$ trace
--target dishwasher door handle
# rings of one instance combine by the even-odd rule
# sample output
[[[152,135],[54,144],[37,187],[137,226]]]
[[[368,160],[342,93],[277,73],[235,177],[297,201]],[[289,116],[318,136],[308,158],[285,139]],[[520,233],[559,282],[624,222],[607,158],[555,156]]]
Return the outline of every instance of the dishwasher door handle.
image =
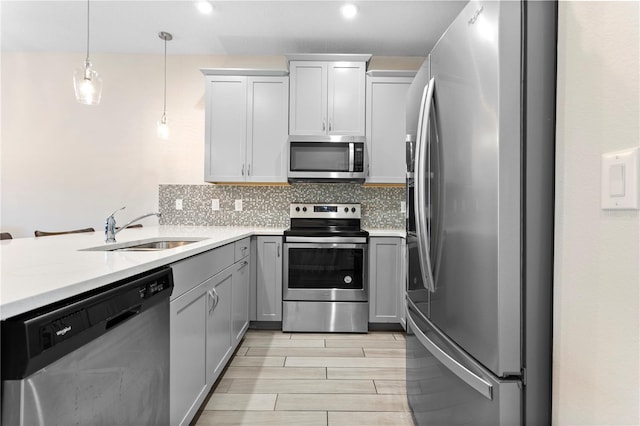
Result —
[[[138,305],[111,318],[107,320],[106,325],[106,331],[122,323],[128,319],[133,317],[139,314],[142,308],[142,305]]]

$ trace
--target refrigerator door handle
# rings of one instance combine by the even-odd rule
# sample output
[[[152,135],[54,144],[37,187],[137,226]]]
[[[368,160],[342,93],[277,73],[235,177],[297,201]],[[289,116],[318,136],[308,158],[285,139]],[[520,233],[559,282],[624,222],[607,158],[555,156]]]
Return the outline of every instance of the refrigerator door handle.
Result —
[[[435,79],[432,78],[424,90],[422,100],[417,133],[415,178],[414,183],[415,194],[414,213],[416,220],[416,229],[418,254],[420,261],[420,269],[425,286],[431,293],[436,291],[431,262],[429,247],[429,236],[427,232],[426,209],[424,208],[427,204],[427,196],[425,186],[426,178],[428,178],[426,167],[426,159],[428,151],[426,144],[429,120],[434,90]]]
[[[412,317],[411,313],[407,308],[406,315],[406,319],[407,323],[411,328],[419,342],[437,359],[453,373],[467,384],[489,400],[492,400],[493,386],[489,383],[466,368],[451,357],[426,336],[420,328],[416,324]]]
[[[436,181],[435,190],[437,198],[437,207],[435,213],[433,210],[433,202],[430,189],[429,194],[429,201],[431,217],[431,224],[430,228],[431,232],[435,232],[435,242],[433,266],[434,287],[437,291],[437,285],[445,239],[445,235],[444,231],[445,221],[444,207],[446,203],[445,199],[444,184],[444,170],[443,147],[440,143],[439,138],[439,134],[437,130],[438,122],[436,107],[436,95],[434,91],[432,103],[432,109],[434,132],[435,141],[429,141],[430,153],[436,152],[434,157],[437,163],[437,173],[429,169],[429,176]]]

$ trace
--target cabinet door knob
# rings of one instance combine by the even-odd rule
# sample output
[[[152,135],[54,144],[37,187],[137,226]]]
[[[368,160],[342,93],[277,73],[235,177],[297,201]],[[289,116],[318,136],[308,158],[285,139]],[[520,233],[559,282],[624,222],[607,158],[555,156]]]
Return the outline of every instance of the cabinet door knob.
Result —
[[[277,257],[280,257],[280,243],[277,243]]]
[[[322,126],[322,130],[325,131],[326,129],[325,119],[324,121],[323,119]]]
[[[329,121],[329,130],[331,133],[332,129],[332,123],[333,122]]]
[[[241,175],[244,176],[244,173],[245,167],[243,163],[241,170]]]

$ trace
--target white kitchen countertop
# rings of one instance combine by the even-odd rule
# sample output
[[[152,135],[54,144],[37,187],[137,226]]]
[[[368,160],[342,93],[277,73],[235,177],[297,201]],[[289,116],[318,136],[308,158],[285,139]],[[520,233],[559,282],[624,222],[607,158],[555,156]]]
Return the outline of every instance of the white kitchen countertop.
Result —
[[[104,232],[72,234],[34,238],[22,238],[0,241],[0,319],[5,319],[28,311],[114,282],[218,247],[252,235],[281,235],[285,228],[221,227],[167,226],[146,227],[142,228],[125,229],[116,235],[117,242],[122,243],[161,237],[168,238],[205,238],[204,240],[168,250],[139,252],[133,251],[116,252],[100,251],[81,251],[87,248],[104,246]]]
[[[369,237],[393,237],[406,238],[406,229],[379,229],[365,228],[369,233]]]
[[[156,251],[82,251],[88,248],[105,246],[103,232],[86,233],[34,238],[22,238],[0,241],[0,319],[5,319],[100,287],[114,282],[212,249],[254,235],[282,235],[285,228],[182,226],[146,226],[142,228],[126,229],[116,235],[118,243],[134,242],[154,238],[205,238],[201,241],[172,249]],[[404,230],[384,229],[368,229],[371,237],[405,237]]]

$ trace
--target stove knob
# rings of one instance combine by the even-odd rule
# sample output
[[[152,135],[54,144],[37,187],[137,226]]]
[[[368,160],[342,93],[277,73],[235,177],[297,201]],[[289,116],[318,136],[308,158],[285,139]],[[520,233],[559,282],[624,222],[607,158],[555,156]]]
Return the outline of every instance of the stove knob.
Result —
[[[308,208],[304,207],[302,208],[303,212],[306,212],[308,210],[306,209]]]
[[[300,210],[300,207],[296,207],[295,210],[297,212],[301,211]]]
[[[353,214],[354,213],[356,212],[356,208],[354,207],[353,206],[351,210]]]
[[[349,209],[350,208],[346,207],[344,209],[345,213],[348,213]]]

